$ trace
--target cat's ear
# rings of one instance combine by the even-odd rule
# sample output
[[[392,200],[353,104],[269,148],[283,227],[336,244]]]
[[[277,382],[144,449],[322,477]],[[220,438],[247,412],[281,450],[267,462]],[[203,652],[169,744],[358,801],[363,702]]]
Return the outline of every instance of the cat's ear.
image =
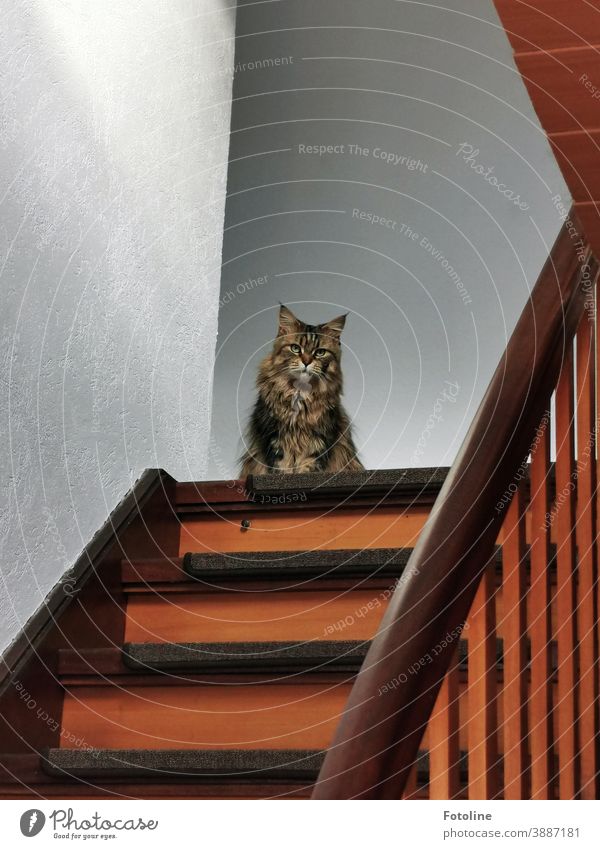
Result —
[[[321,325],[319,328],[322,334],[329,336],[338,341],[344,328],[347,316],[347,314],[344,314]]]
[[[287,307],[282,304],[280,306],[278,325],[278,336],[283,336],[297,333],[300,325],[299,321]]]

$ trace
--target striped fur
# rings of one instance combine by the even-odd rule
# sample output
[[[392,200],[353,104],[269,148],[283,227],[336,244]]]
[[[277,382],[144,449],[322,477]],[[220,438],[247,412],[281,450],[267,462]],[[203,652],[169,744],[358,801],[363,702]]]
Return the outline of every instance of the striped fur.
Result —
[[[279,329],[272,350],[260,365],[257,380],[258,397],[248,425],[245,442],[246,449],[241,461],[241,476],[279,472],[293,473],[317,471],[363,470],[352,438],[350,421],[341,404],[342,384],[340,336],[345,323],[346,315],[316,326],[306,324],[297,319],[289,309],[282,305],[279,314]]]

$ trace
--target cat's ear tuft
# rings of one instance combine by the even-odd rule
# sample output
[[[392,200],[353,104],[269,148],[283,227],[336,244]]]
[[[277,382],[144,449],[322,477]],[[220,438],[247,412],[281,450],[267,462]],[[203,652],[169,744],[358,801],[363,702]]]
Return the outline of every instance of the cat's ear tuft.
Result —
[[[320,326],[320,330],[324,335],[328,335],[339,341],[340,337],[345,325],[346,319],[348,314],[343,314],[321,325]]]
[[[280,308],[278,322],[278,335],[281,336],[292,334],[297,332],[300,323],[291,311],[284,305],[280,303]]]

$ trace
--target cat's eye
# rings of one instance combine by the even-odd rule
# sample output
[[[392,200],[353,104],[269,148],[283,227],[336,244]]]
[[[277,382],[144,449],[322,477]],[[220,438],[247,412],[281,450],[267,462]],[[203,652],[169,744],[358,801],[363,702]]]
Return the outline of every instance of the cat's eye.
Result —
[[[301,352],[301,348],[299,345],[295,344],[291,344],[290,347],[291,352],[295,354],[299,354]]]
[[[325,356],[327,352],[327,350],[323,348],[320,348],[316,350],[315,355],[316,357],[321,358]]]

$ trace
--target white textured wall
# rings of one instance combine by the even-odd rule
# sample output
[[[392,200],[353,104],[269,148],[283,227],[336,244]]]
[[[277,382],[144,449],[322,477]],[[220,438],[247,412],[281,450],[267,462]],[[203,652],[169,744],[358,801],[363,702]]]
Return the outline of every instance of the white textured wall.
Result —
[[[2,440],[0,478],[0,650],[12,639],[144,468],[159,466],[182,479],[203,477],[206,462],[227,161],[233,55],[234,10],[223,0],[0,0],[0,266],[3,301],[0,334]]]

